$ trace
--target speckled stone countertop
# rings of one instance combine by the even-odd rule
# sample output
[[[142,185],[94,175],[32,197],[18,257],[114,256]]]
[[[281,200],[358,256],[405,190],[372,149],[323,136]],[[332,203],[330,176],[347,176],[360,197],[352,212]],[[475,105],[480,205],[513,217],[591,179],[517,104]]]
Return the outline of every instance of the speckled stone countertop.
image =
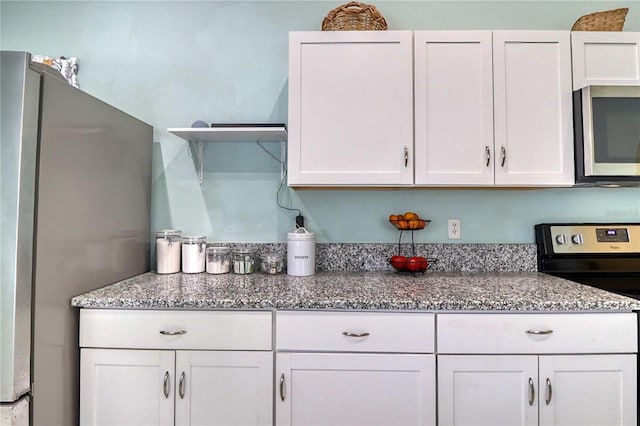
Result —
[[[315,309],[465,311],[623,311],[640,310],[640,300],[636,300],[537,272],[440,272],[420,274],[402,274],[394,272],[322,272],[309,277],[293,277],[285,274],[275,275],[254,274],[246,275],[183,274],[161,275],[149,272],[73,298],[72,306],[87,308],[142,309]]]

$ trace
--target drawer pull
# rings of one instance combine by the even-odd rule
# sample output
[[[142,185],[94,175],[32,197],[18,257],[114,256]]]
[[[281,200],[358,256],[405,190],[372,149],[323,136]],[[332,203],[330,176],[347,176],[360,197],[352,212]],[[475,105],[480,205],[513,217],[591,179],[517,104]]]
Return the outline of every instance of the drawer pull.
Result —
[[[549,405],[551,401],[552,397],[552,386],[549,378],[546,378],[546,397],[545,399],[546,405]]]
[[[170,380],[169,373],[170,372],[166,371],[164,376],[163,385],[163,393],[166,400],[169,396],[170,388]]]
[[[485,146],[486,156],[486,167],[489,167],[491,159],[491,152],[489,146]]]
[[[182,335],[187,333],[187,331],[186,330],[170,331],[165,330],[161,330],[159,334],[172,336],[175,335]]]
[[[280,381],[279,389],[281,401],[284,401],[285,399],[284,389],[285,383],[285,379],[284,374],[285,373],[281,374]]]
[[[359,333],[353,333],[346,331],[342,333],[345,336],[349,337],[353,337],[357,338],[366,337],[370,335],[371,334],[367,332]]]
[[[553,330],[548,329],[546,330],[526,330],[527,335],[528,334],[539,335],[545,335],[552,334],[553,332]]]
[[[534,384],[532,378],[529,378],[528,382],[529,386],[529,405],[531,406],[534,404],[535,400],[535,391]]]
[[[184,399],[185,393],[185,372],[182,372],[180,377],[179,384],[179,395],[181,399]]]

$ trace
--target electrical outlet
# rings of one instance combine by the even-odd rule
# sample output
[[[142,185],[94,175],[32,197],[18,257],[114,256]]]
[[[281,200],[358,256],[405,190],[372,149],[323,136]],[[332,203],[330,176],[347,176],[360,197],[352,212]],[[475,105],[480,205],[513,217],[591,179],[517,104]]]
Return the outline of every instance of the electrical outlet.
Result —
[[[460,219],[448,219],[448,238],[451,239],[460,239],[461,237],[461,223]]]

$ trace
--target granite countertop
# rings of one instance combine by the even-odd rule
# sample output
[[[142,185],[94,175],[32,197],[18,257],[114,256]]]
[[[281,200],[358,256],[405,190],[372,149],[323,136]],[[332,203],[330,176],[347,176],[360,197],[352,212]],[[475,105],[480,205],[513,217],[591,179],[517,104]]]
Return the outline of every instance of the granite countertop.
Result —
[[[314,309],[468,311],[623,311],[640,310],[640,301],[537,272],[440,272],[420,274],[402,274],[394,272],[322,272],[309,277],[295,277],[284,274],[268,275],[258,273],[247,275],[226,274],[218,275],[203,273],[161,275],[149,272],[72,298],[72,306],[86,308],[141,309]]]

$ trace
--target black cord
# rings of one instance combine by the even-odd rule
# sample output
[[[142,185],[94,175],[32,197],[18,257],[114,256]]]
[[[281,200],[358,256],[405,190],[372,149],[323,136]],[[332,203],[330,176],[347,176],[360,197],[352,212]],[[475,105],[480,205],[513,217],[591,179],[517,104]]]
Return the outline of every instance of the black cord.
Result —
[[[287,177],[287,171],[286,164],[284,163],[278,158],[269,151],[258,141],[256,142],[262,149],[282,166],[284,166],[284,171],[283,176],[276,194],[276,202],[279,207],[285,210],[292,211],[296,211],[300,217],[301,212],[299,209],[286,207],[280,203],[280,192]]]

